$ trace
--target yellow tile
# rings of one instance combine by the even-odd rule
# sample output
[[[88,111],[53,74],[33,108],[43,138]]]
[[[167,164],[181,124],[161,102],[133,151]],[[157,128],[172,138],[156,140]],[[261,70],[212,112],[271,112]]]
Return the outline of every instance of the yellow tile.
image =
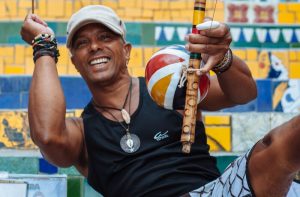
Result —
[[[75,112],[75,117],[80,117],[83,111],[83,109],[76,109]]]
[[[50,0],[52,1],[48,1],[47,6],[47,16],[53,18],[58,18],[64,16],[64,1],[58,0]]]
[[[288,50],[280,50],[278,51],[273,51],[272,54],[273,54],[280,59],[281,63],[286,67],[288,68],[289,63],[289,59]]]
[[[0,1],[0,18],[2,19],[7,18],[7,15],[5,7],[5,2],[4,1]]]
[[[8,11],[8,16],[11,17],[16,17],[17,15],[17,1],[7,0],[4,2],[6,3],[6,7]]]
[[[130,58],[129,65],[127,66],[132,67],[142,67],[143,65],[143,52],[142,48],[138,47],[139,48],[132,48]]]
[[[246,50],[247,56],[247,60],[249,61],[253,61],[257,60],[258,56],[258,52],[257,49],[248,49]]]
[[[297,60],[300,60],[300,50],[295,52],[297,53]]]
[[[9,75],[13,74],[11,75],[25,74],[25,67],[23,66],[9,65],[5,65],[4,69],[4,73]]]
[[[25,46],[23,45],[16,45],[15,48],[15,64],[24,64],[25,62]]]
[[[142,17],[147,18],[152,18],[153,20],[153,10],[151,9],[144,9],[142,13]]]
[[[128,17],[141,17],[142,15],[142,10],[140,9],[133,8],[129,8],[125,7],[124,10],[125,12],[125,16]]]
[[[3,47],[0,51],[2,56],[7,57],[13,57],[14,55],[14,47],[12,46],[7,46]]]
[[[132,8],[130,9],[135,8],[136,2],[135,0],[119,0],[119,7],[128,8]]]
[[[287,52],[289,53],[289,59],[290,61],[294,61],[297,60],[297,55],[296,51],[291,51]]]
[[[102,0],[102,4],[106,6],[110,7],[115,10],[116,9],[118,8],[118,1],[104,0]]]
[[[161,4],[160,2],[162,1],[152,0],[146,0],[148,1],[143,1],[143,7],[149,9],[157,9],[155,10],[160,9]]]
[[[244,50],[233,50],[234,55],[235,55],[242,59],[243,60],[247,59],[246,58],[246,51]]]
[[[289,78],[294,79],[300,79],[300,61],[296,62],[292,62],[290,63]]]
[[[67,69],[67,75],[78,76],[80,75],[79,72],[78,72],[73,64],[68,64]]]
[[[153,17],[147,16],[149,17],[140,16],[142,17],[130,17],[131,19],[131,21],[140,22],[144,22],[153,21]]]
[[[91,0],[83,0],[85,1],[81,1],[83,7],[88,5],[92,5],[99,4],[99,2],[96,3],[95,1]]]
[[[231,117],[229,115],[219,116],[205,115],[204,117],[204,121],[206,125],[227,125],[231,124]]]
[[[170,14],[170,11],[166,11],[168,10],[164,11],[156,10],[154,12],[154,21],[160,20],[165,21],[169,20],[169,22],[171,18]]]
[[[160,10],[169,9],[170,5],[170,2],[168,1],[161,1],[160,4],[161,2],[160,6]],[[187,1],[190,2],[192,1]]]
[[[75,1],[73,5],[74,5],[74,12],[78,11],[81,7],[82,8],[83,5],[81,1]]]
[[[25,56],[31,58],[33,57],[33,51],[32,47],[27,45],[26,47],[25,45]]]
[[[125,20],[126,21],[127,20],[125,16],[126,16],[126,14],[124,10],[125,9],[115,9],[115,11],[121,19]]]
[[[231,128],[227,126],[210,126],[206,127],[206,133],[208,137],[208,143],[210,146],[210,151],[231,151]]]
[[[68,49],[64,46],[61,45],[59,46],[58,47],[60,54],[59,61],[59,65],[68,65],[69,60],[70,56],[69,58],[69,53]]]
[[[216,4],[216,10],[224,10],[224,2],[218,1]]]
[[[143,57],[144,63],[144,67],[145,67],[147,63],[150,59],[154,52],[154,48],[143,48],[144,54],[144,59]]]
[[[48,7],[47,9],[47,4],[46,0],[39,0],[37,3],[36,1],[37,5],[37,11],[36,11],[39,16],[43,17],[43,18],[47,16],[47,11]]]
[[[187,4],[187,9],[189,10],[193,10],[194,6],[194,1],[188,1],[186,2]]]
[[[135,7],[141,9],[143,6],[143,0],[136,0],[136,2]]]
[[[279,13],[278,14],[278,23],[283,24],[293,24],[295,21],[295,17],[294,13],[286,12],[281,12]]]
[[[3,57],[4,66],[5,65],[9,65],[14,64],[14,57]]]
[[[138,77],[141,76],[145,76],[145,68],[143,67],[136,67],[132,68],[132,76]]]
[[[300,3],[287,3],[287,5],[288,11],[297,12],[299,12],[300,10]]]
[[[287,3],[278,3],[278,12],[286,12],[288,10],[288,6]]]
[[[246,61],[247,64],[250,70],[253,77],[253,78],[257,79],[258,78],[265,78],[266,76],[263,77],[259,75],[259,71],[258,62],[256,61]]]
[[[187,14],[186,10],[171,10],[170,13],[172,22],[173,21],[184,22],[188,20],[188,17],[185,16],[186,12]],[[192,21],[191,19],[190,21]]]
[[[183,19],[181,20],[188,21],[186,22],[192,21],[193,17],[193,14],[190,10],[186,9],[188,10],[183,10],[179,11],[181,12],[181,15]]]
[[[19,1],[18,7],[21,8],[27,8],[31,9],[32,5],[32,0],[23,0]]]
[[[170,4],[170,8],[171,10],[178,9],[187,9],[187,5],[185,1],[172,1]]]
[[[0,75],[4,74],[4,67],[3,60],[0,56]]]
[[[32,75],[34,70],[35,65],[34,64],[33,59],[29,57],[26,57],[25,60],[25,74],[30,75]]]
[[[67,71],[67,65],[60,65],[58,62],[57,66],[57,70],[59,75],[67,75],[68,74]]]
[[[300,23],[300,12],[297,12],[295,13],[296,15],[295,23],[298,24]]]
[[[31,8],[19,8],[18,11],[18,17],[19,17],[23,19],[25,18],[25,16],[32,12]]]
[[[69,18],[73,13],[73,3],[69,1],[68,0],[65,4],[66,8],[65,6],[65,13],[64,17],[67,18]]]
[[[225,15],[223,10],[221,11],[216,11],[214,18],[214,20],[222,22],[225,22]]]

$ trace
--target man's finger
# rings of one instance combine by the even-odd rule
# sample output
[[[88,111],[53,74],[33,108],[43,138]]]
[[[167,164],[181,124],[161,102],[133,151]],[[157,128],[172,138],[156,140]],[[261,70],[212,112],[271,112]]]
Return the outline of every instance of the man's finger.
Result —
[[[196,27],[198,30],[202,30],[213,29],[218,28],[220,25],[221,24],[217,21],[207,21],[202,23],[197,25]]]
[[[33,14],[32,13],[31,19],[36,22],[46,27],[48,26],[46,22],[39,18],[37,15]]]

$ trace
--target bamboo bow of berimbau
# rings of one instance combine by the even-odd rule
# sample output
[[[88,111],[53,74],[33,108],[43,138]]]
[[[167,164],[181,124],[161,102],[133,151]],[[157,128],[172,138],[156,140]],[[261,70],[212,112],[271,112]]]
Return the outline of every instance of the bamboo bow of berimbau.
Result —
[[[189,63],[188,70],[192,70],[187,72],[187,84],[184,114],[182,130],[181,138],[182,146],[183,144],[182,151],[185,153],[190,153],[192,143],[194,143],[195,137],[195,129],[197,109],[197,105],[199,81],[199,76],[196,74],[195,69],[199,69],[201,63],[202,57],[201,59],[201,54],[195,53],[191,53]],[[195,0],[194,7],[193,20],[192,33],[197,34],[200,32],[196,29],[196,25],[204,21],[206,4],[206,0]]]

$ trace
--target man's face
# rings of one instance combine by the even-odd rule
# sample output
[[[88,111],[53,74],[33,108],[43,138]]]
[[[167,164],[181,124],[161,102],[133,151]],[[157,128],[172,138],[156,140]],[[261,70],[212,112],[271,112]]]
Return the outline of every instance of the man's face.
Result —
[[[98,83],[102,83],[106,84],[111,80],[117,79],[123,72],[123,74],[127,72],[127,63],[129,59],[130,55],[131,45],[126,43],[122,40],[121,36],[116,34],[106,27],[102,25],[97,23],[92,23],[84,26],[77,31],[72,41],[71,51],[72,55],[72,61],[76,68],[88,84]]]

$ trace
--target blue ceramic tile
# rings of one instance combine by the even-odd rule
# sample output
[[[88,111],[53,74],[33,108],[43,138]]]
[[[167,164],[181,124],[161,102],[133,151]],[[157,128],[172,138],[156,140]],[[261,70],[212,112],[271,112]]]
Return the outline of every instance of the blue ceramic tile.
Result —
[[[268,79],[264,79],[266,80],[256,80],[257,88],[258,92],[257,101],[257,111],[260,112],[272,112],[272,80]]]
[[[91,97],[90,91],[89,90],[83,79],[79,77],[65,77],[60,79],[63,87],[63,89],[65,96],[66,101],[67,109],[78,109],[82,108],[90,101]]]
[[[9,92],[13,92],[28,91],[29,87],[30,87],[31,77],[27,76],[4,76],[0,77],[0,93]]]
[[[39,172],[42,173],[50,174],[54,174],[58,172],[58,168],[55,166],[51,164],[46,160],[43,158],[39,158]]]
[[[0,108],[5,109],[16,109],[20,108],[20,102],[19,93],[17,92],[6,93],[8,92],[0,94]]]
[[[235,106],[230,108],[225,108],[227,109],[222,110],[222,112],[253,112],[257,110],[256,108],[257,106],[257,99],[254,100],[246,104],[240,105]]]

